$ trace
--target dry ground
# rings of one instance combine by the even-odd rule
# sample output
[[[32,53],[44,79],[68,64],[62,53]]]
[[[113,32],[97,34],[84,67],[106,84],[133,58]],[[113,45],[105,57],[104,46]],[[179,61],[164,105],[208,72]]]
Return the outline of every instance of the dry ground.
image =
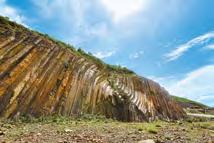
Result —
[[[75,142],[84,143],[88,142],[103,143],[133,143],[138,142],[142,140],[151,139],[158,143],[214,143],[214,121],[198,122],[187,121],[177,122],[171,122],[157,121],[150,123],[125,123],[107,119],[100,117],[96,117],[86,116],[79,118],[57,117],[49,117],[36,119],[28,118],[23,118],[15,121],[1,120],[0,123],[0,142],[33,143],[71,143]]]

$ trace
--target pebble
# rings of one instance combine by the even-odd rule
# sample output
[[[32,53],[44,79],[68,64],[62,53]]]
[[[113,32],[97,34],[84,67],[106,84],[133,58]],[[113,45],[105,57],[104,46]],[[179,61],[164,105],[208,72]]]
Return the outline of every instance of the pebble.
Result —
[[[43,135],[41,133],[37,133],[38,137],[39,136]]]
[[[70,129],[65,129],[64,131],[67,133],[72,132],[72,130]]]
[[[6,134],[2,131],[0,131],[0,136],[4,135]]]
[[[137,143],[155,143],[155,141],[150,139],[146,140],[142,140]]]

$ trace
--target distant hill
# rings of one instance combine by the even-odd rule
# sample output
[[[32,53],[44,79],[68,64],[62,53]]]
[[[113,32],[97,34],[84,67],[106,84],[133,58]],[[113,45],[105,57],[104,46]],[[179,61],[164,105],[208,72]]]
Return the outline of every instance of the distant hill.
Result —
[[[174,100],[188,112],[193,113],[203,113],[210,114],[214,114],[214,108],[208,106],[198,102],[182,97],[174,96],[172,96]]]
[[[191,108],[196,107],[204,108],[208,108],[209,107],[201,103],[182,97],[174,96],[172,96],[175,101],[182,105],[182,107],[186,108],[189,107]]]

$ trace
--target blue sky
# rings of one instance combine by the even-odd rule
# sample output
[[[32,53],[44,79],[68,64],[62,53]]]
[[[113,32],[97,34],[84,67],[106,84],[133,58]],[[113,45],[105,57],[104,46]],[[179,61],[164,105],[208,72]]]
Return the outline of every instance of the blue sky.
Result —
[[[59,0],[0,0],[0,14],[27,26],[32,29],[34,29],[50,35],[92,53],[106,62],[112,64],[117,64],[128,67],[133,70],[138,74],[142,76],[148,77],[160,83],[172,94],[185,97],[199,101],[214,107],[214,7],[214,0],[157,0],[153,1],[149,0]]]

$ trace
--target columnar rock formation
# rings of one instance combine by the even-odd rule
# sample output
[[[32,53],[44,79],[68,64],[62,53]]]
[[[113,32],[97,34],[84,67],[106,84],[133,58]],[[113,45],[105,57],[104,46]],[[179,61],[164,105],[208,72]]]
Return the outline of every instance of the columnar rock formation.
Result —
[[[125,121],[145,121],[157,119],[178,119],[183,118],[185,114],[182,108],[172,100],[167,91],[154,82],[150,80],[119,69],[110,68],[90,58],[86,55],[67,47],[63,44],[38,33],[29,30],[12,22],[8,21],[1,17],[0,20],[0,116],[7,118],[27,114],[35,116],[58,114],[65,115],[83,114],[86,113],[104,115],[107,117]]]

